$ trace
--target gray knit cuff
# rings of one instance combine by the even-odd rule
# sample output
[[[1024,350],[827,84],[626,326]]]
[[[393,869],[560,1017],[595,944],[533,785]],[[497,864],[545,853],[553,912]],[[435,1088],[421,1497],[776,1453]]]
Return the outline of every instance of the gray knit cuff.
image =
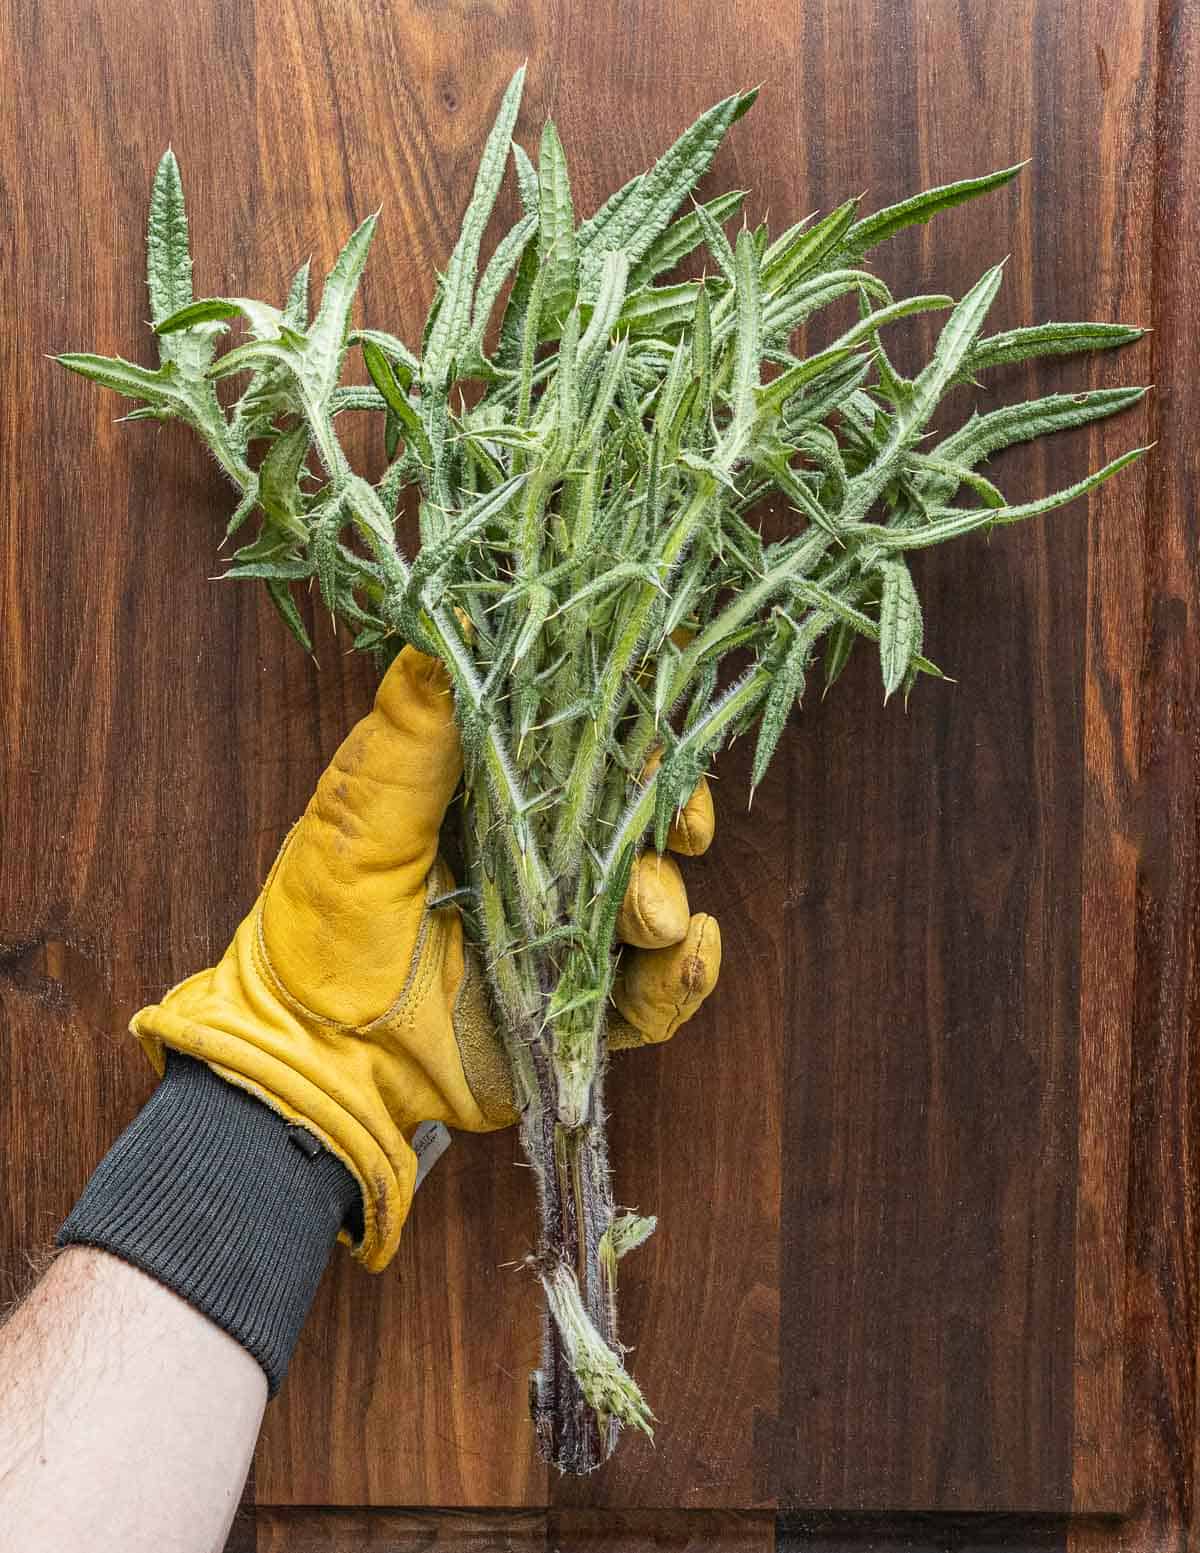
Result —
[[[142,1110],[102,1160],[57,1236],[57,1244],[101,1247],[144,1271],[193,1305],[246,1348],[265,1370],[271,1396],[278,1390],[341,1224],[361,1206],[358,1187],[349,1171],[310,1134],[290,1125],[257,1099],[225,1082],[202,1062],[169,1051],[165,1077]]]

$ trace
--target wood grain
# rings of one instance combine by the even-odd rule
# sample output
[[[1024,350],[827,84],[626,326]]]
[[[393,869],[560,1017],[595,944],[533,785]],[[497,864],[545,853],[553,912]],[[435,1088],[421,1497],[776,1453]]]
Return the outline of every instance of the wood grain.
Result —
[[[888,1509],[1116,1510],[1124,1503],[1121,1411],[1124,1072],[1132,966],[1129,855],[1111,835],[1117,800],[1085,802],[1085,697],[1106,675],[1126,684],[1139,647],[1137,543],[1088,637],[1089,517],[1079,509],[1059,520],[922,554],[915,570],[926,604],[928,651],[960,684],[920,686],[907,712],[880,704],[877,667],[861,653],[833,698],[805,715],[793,744],[793,788],[804,796],[803,822],[791,827],[794,915],[785,1166],[779,1489],[782,1503]],[[1106,6],[1030,3],[990,11],[947,4],[874,8],[839,3],[810,11],[800,46],[811,61],[803,103],[811,203],[829,206],[843,191],[869,187],[875,200],[1034,156],[1034,167],[1011,189],[904,236],[879,255],[879,270],[908,289],[963,291],[994,258],[1013,251],[989,329],[1047,317],[1143,315],[1147,298],[1117,286],[1116,273],[1146,281],[1145,208],[1126,211],[1112,265],[1087,263],[1083,236],[1118,223],[1111,178],[1141,171],[1146,114],[1134,86],[1149,53],[1148,17],[1127,7],[1119,81],[1101,80],[1096,55],[1116,21]],[[995,462],[1011,500],[1082,472],[1090,449],[1082,436]],[[989,391],[959,395],[962,411],[1087,381],[1087,367],[1074,363],[989,376]],[[1104,1019],[1081,1020],[1081,975],[1104,978],[1112,1001]],[[1094,755],[1097,787],[1129,748],[1130,728],[1117,726],[1118,747]],[[1104,896],[1098,862],[1118,847],[1123,895]],[[1135,504],[1132,525],[1108,517],[1105,538],[1136,525],[1137,479],[1115,501]],[[1087,857],[1093,914],[1084,940],[1080,878]],[[1095,930],[1097,909],[1120,924],[1115,946]],[[911,332],[914,359],[931,344],[929,326]],[[1069,72],[1070,101],[1056,87]]]
[[[355,1553],[362,1548],[377,1553],[424,1553],[442,1549],[447,1553],[643,1553],[649,1547],[672,1553],[771,1553],[775,1546],[774,1515],[721,1512],[670,1512],[564,1510],[484,1515],[458,1512],[316,1511],[259,1508],[256,1553]]]
[[[879,268],[902,289],[964,289],[993,258],[1012,252],[995,326],[1049,316],[1154,317],[1156,344],[1107,364],[1062,364],[996,378],[995,398],[1138,378],[1159,383],[1149,503],[1137,474],[1045,525],[925,555],[919,565],[933,653],[959,681],[885,710],[865,652],[826,704],[815,693],[748,816],[743,747],[720,766],[718,846],[689,875],[696,901],[723,915],[728,967],[713,1005],[673,1049],[619,1058],[610,1085],[619,1196],[663,1221],[623,1279],[624,1337],[661,1421],[656,1450],[629,1440],[617,1462],[583,1485],[550,1480],[534,1460],[524,1414],[524,1376],[536,1353],[536,1296],[511,1266],[528,1245],[531,1198],[512,1137],[460,1138],[421,1192],[396,1266],[372,1281],[336,1257],[258,1454],[255,1511],[235,1527],[236,1548],[771,1546],[771,1515],[708,1518],[705,1507],[800,1507],[856,1513],[782,1521],[779,1545],[811,1548],[1045,1546],[1149,1552],[1195,1545],[1197,1088],[1194,1062],[1197,866],[1195,422],[1197,7],[1192,0],[941,0],[533,5],[527,0],[263,0],[233,8],[208,0],[163,18],[142,0],[0,2],[10,92],[0,111],[0,296],[21,301],[0,332],[4,860],[0,923],[0,1298],[15,1291],[96,1161],[150,1087],[124,1030],[130,1011],[220,952],[329,754],[370,696],[369,676],[314,619],[320,668],[298,655],[252,591],[207,583],[228,497],[209,461],[179,428],[112,425],[119,408],[45,360],[45,351],[88,347],[148,359],[140,249],[151,169],[169,139],[184,165],[201,293],[281,293],[302,257],[326,268],[352,223],[384,204],[361,314],[414,338],[468,194],[482,133],[512,67],[531,59],[522,139],[556,115],[586,212],[719,94],[762,80],[761,102],[733,131],[711,186],[744,186],[776,226],[864,187],[873,207],[928,183],[1035,155],[1018,186],[895,243]],[[1014,498],[1066,481],[1142,434],[1132,418],[999,466]],[[433,1507],[512,1507],[505,1517],[426,1514]],[[1077,1512],[985,1521],[929,1512]],[[930,332],[914,326],[900,345],[915,361]],[[369,466],[380,450],[356,432],[350,445]]]

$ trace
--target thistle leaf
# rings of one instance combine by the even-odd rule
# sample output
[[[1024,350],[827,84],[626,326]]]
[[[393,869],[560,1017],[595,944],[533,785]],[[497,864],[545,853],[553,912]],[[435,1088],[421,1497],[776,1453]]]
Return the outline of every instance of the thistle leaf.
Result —
[[[1004,186],[1016,177],[1027,164],[1021,163],[981,177],[963,180],[926,191],[882,210],[852,226],[846,235],[842,250],[853,258],[860,258],[872,249],[913,224],[927,222],[943,211]]]
[[[187,399],[169,367],[151,370],[123,360],[85,353],[64,353],[55,357],[56,361],[79,375],[132,399],[141,400],[154,409],[173,414],[185,414],[189,407]]]
[[[697,205],[693,215],[700,226],[706,247],[728,284],[732,286],[737,286],[737,272],[734,251],[717,218],[704,205]]]
[[[751,775],[751,789],[756,789],[761,784],[792,709],[802,698],[807,667],[812,648],[811,641],[801,634],[796,634],[781,663],[774,673],[763,704]]]
[[[551,321],[560,321],[573,304],[576,287],[577,249],[574,210],[565,155],[554,124],[548,120],[542,134],[538,169],[539,187],[538,250],[540,264],[547,273],[543,284],[542,305],[542,329]]]
[[[1076,395],[1061,394],[998,409],[983,415],[974,414],[959,430],[942,441],[934,451],[938,458],[971,466],[984,461],[1002,449],[1055,432],[1085,425],[1132,407],[1143,398],[1147,390],[1141,387],[1092,390]]]
[[[604,253],[620,248],[628,253],[633,266],[639,262],[668,227],[675,212],[708,169],[729,127],[752,105],[757,92],[729,96],[705,112],[635,184],[628,185],[579,230],[581,300],[591,300],[597,288]]]
[[[855,198],[837,208],[811,229],[797,228],[791,237],[786,236],[769,248],[764,256],[763,271],[763,288],[772,293],[782,293],[819,269],[826,257],[836,252],[853,222],[859,203]]]
[[[1149,448],[1141,447],[1122,454],[1100,469],[1071,485],[1038,500],[1018,505],[979,509],[940,508],[931,511],[928,521],[914,528],[886,528],[871,524],[857,525],[854,532],[858,534],[869,533],[871,541],[884,550],[905,550],[929,547],[983,528],[1012,524],[1047,513],[1067,504],[1088,493],[1142,456]]]
[[[304,651],[310,655],[313,650],[312,643],[295,602],[286,583],[268,579],[266,583],[266,589],[271,600],[288,629]]]
[[[511,147],[515,166],[520,200],[525,214],[537,217],[539,209],[540,194],[538,173],[524,147],[513,140]]]
[[[449,382],[455,370],[455,363],[468,338],[481,242],[497,198],[508,159],[526,75],[524,65],[514,75],[504,93],[497,119],[488,137],[479,166],[472,198],[464,215],[460,234],[447,267],[444,284],[425,348],[422,370],[425,382],[435,387]]]
[[[364,333],[359,333],[359,340],[369,375],[388,407],[399,423],[405,436],[424,465],[431,466],[433,459],[429,436],[415,407],[397,380],[391,363],[380,346]]]
[[[1118,324],[1088,323],[1049,323],[1010,330],[977,341],[967,356],[959,376],[965,382],[978,373],[997,366],[1052,356],[1119,347],[1134,342],[1143,337],[1145,330]]]
[[[631,286],[636,289],[648,284],[661,274],[672,269],[705,241],[704,215],[719,226],[740,210],[746,192],[734,190],[718,196],[687,215],[674,221],[651,246],[631,277]]]
[[[147,237],[147,274],[152,320],[155,324],[192,301],[192,264],[189,248],[188,226],[180,170],[172,149],[168,146],[159,163],[152,190]]]
[[[902,561],[882,561],[877,564],[883,579],[880,609],[879,652],[886,701],[904,682],[914,655],[919,653],[923,635],[923,620],[917,592],[907,567]]]
[[[350,313],[378,220],[378,211],[365,219],[348,240],[326,282],[317,314],[307,334],[303,354],[303,373],[311,394],[320,399],[327,397],[337,381],[346,347]]]
[[[309,325],[309,289],[311,261],[307,259],[298,269],[291,283],[283,312],[284,323],[293,330],[304,332]]]

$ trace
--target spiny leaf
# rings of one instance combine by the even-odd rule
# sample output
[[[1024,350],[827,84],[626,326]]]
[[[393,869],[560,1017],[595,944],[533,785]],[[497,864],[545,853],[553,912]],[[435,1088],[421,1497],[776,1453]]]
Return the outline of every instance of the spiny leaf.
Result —
[[[923,623],[919,599],[907,566],[901,561],[882,561],[877,565],[883,579],[880,609],[879,640],[880,660],[886,700],[903,684],[914,655],[919,653],[923,634]]]
[[[785,292],[799,281],[819,268],[826,257],[835,252],[853,222],[859,203],[858,199],[853,199],[834,210],[814,227],[797,229],[789,241],[786,237],[766,251],[763,266],[763,285],[771,293]]]
[[[985,528],[1016,523],[1049,512],[1067,504],[1086,494],[1142,456],[1149,448],[1141,447],[1124,453],[1097,471],[1071,485],[1038,500],[1018,505],[980,509],[939,508],[930,512],[928,521],[914,528],[886,528],[875,525],[857,525],[853,533],[869,534],[872,542],[884,550],[904,550],[928,547]]]
[[[1001,408],[982,415],[976,413],[955,433],[943,440],[934,451],[938,458],[972,466],[985,460],[1004,448],[1062,430],[1082,426],[1132,407],[1143,398],[1147,390],[1141,386],[1087,391],[1079,394],[1060,394]]]
[[[927,222],[940,212],[1001,187],[1010,182],[1027,164],[1021,163],[981,177],[963,180],[931,189],[882,210],[852,226],[846,234],[843,250],[850,255],[858,258],[912,224]]]
[[[187,219],[180,169],[170,146],[159,162],[152,189],[147,231],[147,277],[152,325],[164,319],[192,301],[192,270]],[[159,340],[160,363],[174,362],[186,376],[199,377],[212,359],[217,331],[202,320],[191,331],[176,338]]]
[[[523,90],[525,71],[524,65],[514,75],[504,94],[497,118],[490,133],[482,155],[472,196],[463,220],[460,235],[447,266],[444,285],[426,345],[422,370],[426,382],[435,385],[445,384],[452,375],[456,358],[465,344],[470,328],[472,298],[475,288],[480,245],[498,195],[509,153]]]
[[[697,248],[704,239],[703,217],[700,212],[716,223],[723,223],[739,210],[746,192],[734,190],[718,196],[685,216],[674,221],[645,254],[631,278],[631,284],[636,290],[674,267]]]
[[[548,321],[560,319],[572,305],[576,287],[577,245],[573,204],[565,155],[553,121],[547,120],[542,135],[538,165],[539,191],[538,245],[539,262],[548,273],[543,287],[543,331]]]
[[[313,650],[312,643],[295,602],[286,583],[268,579],[265,584],[269,596],[288,629],[304,651],[311,654]]]
[[[181,414],[187,410],[188,403],[176,380],[166,368],[151,370],[123,360],[86,353],[64,353],[53,358],[60,364],[80,375],[132,399],[142,400],[155,409]]]
[[[579,368],[584,373],[608,343],[615,329],[624,304],[628,277],[628,257],[621,249],[605,255],[597,296],[590,320],[579,346]]]
[[[538,229],[538,216],[534,213],[525,216],[505,236],[497,246],[485,270],[476,295],[470,335],[464,354],[468,362],[484,359],[485,336],[494,306],[504,286],[519,263],[532,236]]]
[[[311,260],[305,260],[293,277],[283,311],[284,322],[289,328],[302,332],[307,329],[309,321],[309,287]]]
[[[538,173],[525,149],[518,142],[512,141],[512,150],[521,204],[526,215],[537,216],[539,207],[539,184]]]
[[[368,342],[380,350],[392,364],[398,380],[405,389],[420,375],[420,362],[413,352],[402,341],[392,334],[376,329],[361,329],[350,332],[347,343],[351,345]]]
[[[620,191],[618,196],[579,229],[581,299],[590,300],[597,286],[604,253],[620,247],[628,252],[635,266],[667,228],[677,209],[708,169],[729,127],[752,105],[757,92],[730,96],[707,110],[635,184]]]
[[[758,256],[751,233],[743,228],[738,238],[735,258],[737,281],[736,301],[737,313],[731,396],[732,422],[720,461],[725,469],[740,452],[754,419],[756,407],[755,394],[759,386],[761,351],[762,312]]]
[[[825,670],[825,684],[823,695],[827,695],[843,672],[860,634],[849,621],[839,620],[831,630],[824,658]]]
[[[303,357],[305,375],[311,385],[310,391],[322,397],[331,391],[338,378],[347,341],[350,312],[378,220],[377,212],[366,218],[348,240],[326,282],[317,314],[307,334]]]
[[[1090,323],[1048,323],[1013,329],[977,341],[965,359],[960,376],[961,380],[969,380],[977,373],[1001,365],[1058,355],[1113,348],[1132,343],[1143,337],[1145,330],[1118,324]]]
[[[403,432],[424,464],[428,466],[432,464],[432,453],[429,437],[416,409],[397,380],[391,364],[374,339],[360,333],[359,338],[366,366],[373,382],[402,428]]]
[[[793,707],[802,697],[806,671],[812,643],[802,634],[794,633],[794,638],[781,663],[774,673],[762,709],[751,775],[751,786],[754,790],[761,784]]]
[[[733,287],[738,283],[734,252],[717,218],[704,205],[698,205],[692,214],[701,227],[705,244],[709,252],[727,282]]]
[[[188,228],[180,169],[172,149],[168,146],[159,163],[152,190],[147,237],[148,281],[152,323],[157,324],[192,300],[192,264],[189,248]]]

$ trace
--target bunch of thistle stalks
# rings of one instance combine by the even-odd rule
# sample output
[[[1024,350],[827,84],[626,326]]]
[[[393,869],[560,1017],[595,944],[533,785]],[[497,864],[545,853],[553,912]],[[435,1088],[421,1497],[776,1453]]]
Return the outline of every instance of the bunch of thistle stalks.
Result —
[[[156,369],[83,353],[57,357],[69,368],[140,403],[125,419],[183,420],[201,436],[236,490],[229,535],[257,526],[225,575],[262,580],[289,631],[312,651],[295,589],[312,591],[383,669],[407,641],[447,667],[466,759],[460,835],[468,882],[439,906],[459,911],[484,960],[518,1098],[522,1147],[536,1175],[540,1220],[531,1266],[545,1290],[543,1358],[529,1389],[540,1450],[564,1471],[587,1472],[610,1455],[622,1424],[651,1433],[652,1413],[625,1365],[616,1312],[617,1261],[653,1231],[654,1220],[615,1212],[604,1126],[605,1027],[614,973],[616,920],[639,846],[663,848],[671,823],[722,746],[753,732],[752,782],[758,785],[814,669],[832,686],[860,639],[877,651],[885,697],[939,671],[922,653],[922,614],[907,553],[1041,515],[1083,496],[1146,451],[1137,448],[1055,494],[1014,506],[978,468],[999,450],[1122,411],[1142,397],[1140,387],[1062,394],[977,413],[948,434],[929,430],[944,395],[1003,364],[1124,344],[1142,331],[1108,323],[1054,323],[983,335],[1002,269],[990,268],[965,295],[897,298],[864,262],[871,251],[912,224],[1009,183],[1019,167],[933,189],[864,218],[855,199],[772,237],[764,224],[727,235],[744,194],[689,198],[754,93],[732,95],[706,111],[651,168],[577,222],[561,140],[547,122],[536,164],[514,139],[524,70],[508,86],[482,156],[473,193],[416,351],[389,332],[351,328],[351,308],[379,214],[368,217],[345,244],[311,317],[306,263],[280,308],[247,298],[195,299],[179,165],[168,149],[154,179],[148,233],[150,309],[161,362]],[[909,379],[889,361],[884,335],[897,320],[927,311],[945,314],[930,360]],[[382,415],[387,468],[375,483],[350,467],[337,422],[355,411]],[[523,213],[480,270],[481,243],[511,161]],[[844,297],[853,322],[815,354],[795,354],[797,332]],[[791,514],[787,537],[764,543],[753,513],[769,497]],[[416,490],[421,545],[410,558],[397,541],[397,516]],[[703,248],[705,278],[672,284],[661,278]],[[341,383],[350,351],[361,351],[371,385]],[[217,356],[219,338],[238,320],[246,339]],[[223,404],[216,384],[238,378],[237,400]]]

